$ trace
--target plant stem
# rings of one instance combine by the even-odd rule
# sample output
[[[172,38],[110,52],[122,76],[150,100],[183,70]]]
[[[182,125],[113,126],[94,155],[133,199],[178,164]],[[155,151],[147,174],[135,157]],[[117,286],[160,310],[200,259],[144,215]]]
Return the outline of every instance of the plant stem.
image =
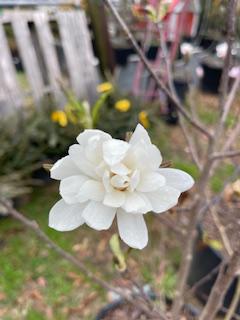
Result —
[[[236,289],[231,304],[225,317],[224,320],[231,320],[233,317],[238,304],[240,299],[240,277],[238,276]]]
[[[230,0],[228,1],[227,14],[227,43],[228,47],[226,56],[225,58],[223,71],[221,79],[220,88],[220,95],[219,102],[220,110],[223,111],[227,93],[229,84],[229,70],[231,65],[232,57],[232,46],[235,39],[236,14],[237,4],[238,0]]]

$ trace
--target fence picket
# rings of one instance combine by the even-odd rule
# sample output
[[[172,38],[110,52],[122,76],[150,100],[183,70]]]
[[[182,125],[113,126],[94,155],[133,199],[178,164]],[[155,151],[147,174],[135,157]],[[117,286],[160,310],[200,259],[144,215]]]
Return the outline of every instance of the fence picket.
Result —
[[[37,57],[32,41],[30,31],[28,27],[28,21],[25,16],[23,12],[13,12],[12,19],[12,24],[18,48],[23,62],[24,68],[26,72],[29,83],[32,89],[33,97],[36,104],[38,105],[44,93],[44,85],[42,76]]]
[[[49,81],[52,88],[53,94],[55,98],[56,102],[58,106],[63,106],[65,99],[62,93],[58,82],[62,77],[58,60],[54,43],[54,39],[49,26],[49,21],[47,13],[42,11],[34,12],[34,20],[39,40],[40,44],[43,54],[47,69]]]
[[[59,29],[62,43],[66,59],[71,86],[76,95],[80,98],[86,98],[86,92],[85,81],[83,73],[83,65],[81,64],[79,56],[81,55],[76,45],[75,32],[76,25],[74,23],[74,13],[70,11],[68,12],[57,12],[57,20],[59,25]],[[82,47],[82,54],[84,51],[84,47]]]
[[[1,56],[0,61],[1,86],[5,90],[2,90],[1,99],[2,100],[1,104],[5,104],[4,109],[4,113],[10,113],[16,108],[20,107],[22,102],[22,96],[17,80],[16,76],[15,69],[10,51],[4,30],[3,26],[4,25],[0,24],[0,52]],[[3,105],[2,107],[1,109],[3,109]]]
[[[86,88],[88,92],[88,96],[89,100],[96,98],[96,90],[97,80],[98,76],[96,70],[96,59],[93,55],[92,45],[91,43],[90,34],[87,27],[87,21],[85,13],[82,11],[77,11],[73,17],[74,22],[75,26],[74,30],[75,32],[75,39],[77,46],[79,50],[84,49],[85,55],[79,55],[80,63],[84,66],[83,70],[83,74],[85,81]]]

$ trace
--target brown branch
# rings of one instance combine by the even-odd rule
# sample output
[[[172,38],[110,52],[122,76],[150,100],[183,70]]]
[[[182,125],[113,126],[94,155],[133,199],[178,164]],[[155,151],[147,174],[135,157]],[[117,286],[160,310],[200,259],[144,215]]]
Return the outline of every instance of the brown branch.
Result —
[[[224,158],[228,158],[239,157],[240,155],[240,150],[235,150],[237,151],[231,151],[220,153],[222,152],[218,153],[215,153],[211,156],[212,160],[222,159]]]
[[[229,256],[232,256],[233,252],[232,248],[231,247],[230,242],[227,235],[225,228],[222,224],[220,220],[217,212],[215,207],[211,207],[213,208],[209,208],[209,210],[213,219],[214,222],[218,230],[224,246]]]
[[[232,300],[230,306],[226,315],[224,319],[225,320],[230,320],[234,318],[235,311],[238,305],[240,297],[240,277],[238,276],[237,282],[237,286]]]
[[[162,24],[159,23],[158,26],[160,37],[160,43],[163,55],[163,58],[165,62],[167,75],[168,83],[172,96],[178,101],[179,101],[179,99],[176,92],[173,81],[173,77],[171,63],[167,46],[165,40],[164,42],[164,37],[162,28]],[[179,118],[179,123],[184,137],[187,143],[192,159],[199,169],[201,170],[201,166],[199,157],[198,156],[197,151],[194,145],[193,140],[189,131],[185,123],[182,115],[178,112]]]
[[[105,289],[116,293],[122,298],[133,305],[142,312],[152,319],[159,319],[164,320],[168,319],[159,311],[153,310],[149,310],[146,302],[140,304],[137,299],[134,299],[131,294],[126,293],[120,289],[117,289],[113,287],[107,282],[99,278],[90,271],[89,268],[84,265],[85,264],[74,257],[74,256],[64,250],[50,239],[39,227],[36,221],[30,220],[15,209],[9,204],[5,201],[0,201],[0,202],[7,210],[10,216],[19,221],[28,228],[32,230],[37,236],[47,244],[47,246],[53,250],[62,257],[77,267],[81,273],[85,274],[87,278],[100,286]]]
[[[221,307],[226,293],[235,276],[240,264],[240,256],[239,252],[240,248],[237,249],[231,257],[227,267],[223,264],[222,265],[215,283],[211,291],[210,295],[206,304],[199,318],[199,320],[211,320],[215,319],[215,317],[218,311]]]
[[[182,104],[173,96],[169,90],[155,72],[146,58],[144,53],[133,36],[128,27],[119,14],[110,0],[104,0],[104,2],[111,12],[127,36],[146,68],[152,77],[156,82],[157,86],[169,97],[176,106],[176,107],[181,114],[188,120],[190,124],[194,127],[200,132],[209,138],[213,137],[212,136],[210,132],[204,127],[191,117],[191,116],[186,110]]]
[[[197,151],[194,145],[194,142],[190,134],[187,129],[187,127],[184,122],[184,119],[182,119],[181,114],[179,118],[179,123],[186,141],[188,145],[190,154],[194,163],[195,163],[199,170],[202,170],[202,166],[200,162],[199,155],[198,157]]]
[[[185,293],[185,297],[188,297],[194,294],[197,290],[199,288],[204,284],[210,280],[218,273],[220,266],[220,264],[218,265],[202,278],[198,281]]]
[[[237,2],[239,1],[235,0],[229,0],[228,2],[227,15],[227,42],[228,48],[224,63],[223,73],[222,74],[220,86],[220,108],[221,112],[223,111],[227,93],[229,84],[229,71],[231,66],[232,56],[231,51],[232,53],[232,46],[235,39],[236,16]]]
[[[233,103],[237,92],[240,84],[240,74],[238,74],[237,78],[236,78],[229,94],[223,107],[223,110],[221,118],[221,122],[224,124],[226,122],[227,116]],[[240,69],[240,66],[239,67]]]
[[[237,121],[237,125],[235,127],[232,131],[230,135],[226,141],[222,149],[221,148],[221,152],[224,152],[228,150],[232,145],[236,139],[240,134],[240,117],[238,117]]]

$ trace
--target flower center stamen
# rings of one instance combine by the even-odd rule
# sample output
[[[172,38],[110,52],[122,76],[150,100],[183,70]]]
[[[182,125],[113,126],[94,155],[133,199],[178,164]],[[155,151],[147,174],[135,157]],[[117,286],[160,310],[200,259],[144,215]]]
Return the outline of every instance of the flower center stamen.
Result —
[[[112,174],[111,179],[110,177],[110,182],[113,188],[119,191],[124,191],[128,188],[130,180],[129,176],[123,175]]]

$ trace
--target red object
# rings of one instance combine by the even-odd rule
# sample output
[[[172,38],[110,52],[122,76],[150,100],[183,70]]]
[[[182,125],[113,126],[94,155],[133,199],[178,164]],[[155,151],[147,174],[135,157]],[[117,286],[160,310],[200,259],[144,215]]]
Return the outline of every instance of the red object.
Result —
[[[174,61],[175,57],[176,57],[180,42],[182,37],[185,36],[191,37],[195,36],[198,25],[200,10],[200,5],[199,0],[173,0],[170,4],[167,12],[162,20],[164,42],[168,43],[169,56],[171,61]],[[140,61],[137,66],[135,75],[133,83],[133,93],[136,95],[142,94],[141,85],[141,81],[142,75],[144,68],[141,61]],[[159,31],[154,23],[153,23],[146,17],[141,23],[142,30],[146,29],[146,33],[150,30],[155,33],[155,34],[159,40]],[[148,99],[152,97],[157,93],[155,89],[155,81],[151,79],[148,85],[147,91],[143,95]],[[163,65],[163,53],[159,47],[158,53],[156,59],[153,64],[154,69],[158,70],[159,66]],[[158,0],[149,0],[150,5],[157,8],[158,4]],[[164,77],[162,82],[167,83],[167,77]]]

